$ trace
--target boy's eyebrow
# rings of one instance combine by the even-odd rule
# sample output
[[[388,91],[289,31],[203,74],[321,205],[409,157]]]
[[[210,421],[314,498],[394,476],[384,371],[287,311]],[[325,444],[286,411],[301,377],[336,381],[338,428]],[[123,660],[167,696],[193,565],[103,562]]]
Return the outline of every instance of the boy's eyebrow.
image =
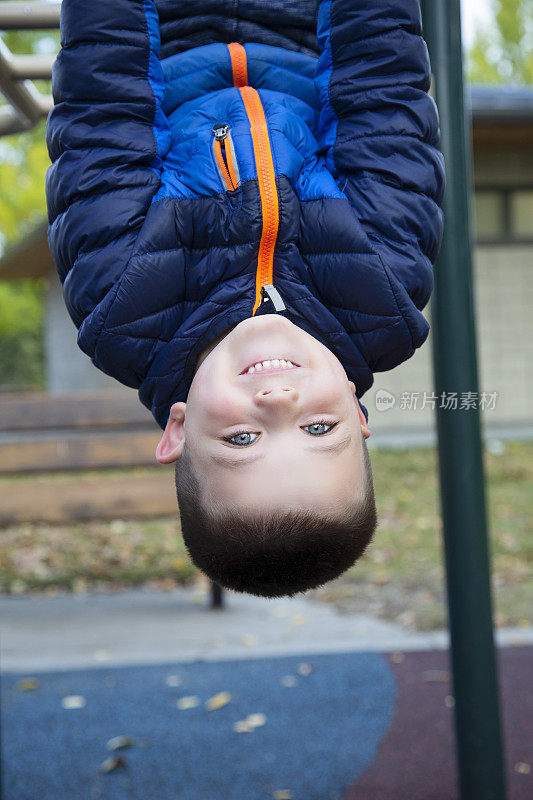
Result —
[[[248,458],[236,457],[227,457],[216,454],[211,456],[213,461],[223,466],[235,469],[240,467],[265,458],[264,454],[253,455]],[[309,445],[303,449],[307,451],[321,453],[340,453],[348,447],[352,439],[351,434],[333,443],[329,443],[325,445]]]

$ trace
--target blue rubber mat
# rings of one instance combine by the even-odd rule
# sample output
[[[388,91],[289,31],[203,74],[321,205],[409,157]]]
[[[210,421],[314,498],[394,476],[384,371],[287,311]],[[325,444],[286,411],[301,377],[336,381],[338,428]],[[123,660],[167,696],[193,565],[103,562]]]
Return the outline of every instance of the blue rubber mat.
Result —
[[[391,722],[397,693],[396,680],[386,657],[372,652],[312,656],[97,669],[39,674],[37,691],[21,691],[17,682],[27,674],[4,674],[2,678],[2,739],[4,800],[215,800],[267,800],[274,797],[290,797],[294,800],[337,800],[371,762]],[[121,735],[134,737],[135,745],[113,754],[122,756],[125,765],[105,774],[98,769],[110,754],[105,745],[110,738]],[[251,714],[264,714],[267,722],[247,733],[235,732],[233,724]],[[223,707],[209,711],[204,703],[219,692],[229,692],[232,700]],[[86,701],[82,708],[62,708],[62,698],[80,694]],[[199,698],[199,705],[180,711],[176,701],[185,695]],[[179,675],[180,686],[168,686],[167,676]],[[297,672],[301,662],[312,666],[308,675]]]

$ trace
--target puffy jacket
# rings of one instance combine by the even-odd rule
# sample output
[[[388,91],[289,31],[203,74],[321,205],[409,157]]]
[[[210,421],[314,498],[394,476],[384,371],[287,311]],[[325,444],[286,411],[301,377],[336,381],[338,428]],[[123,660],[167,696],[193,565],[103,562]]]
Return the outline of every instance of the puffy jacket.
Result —
[[[430,75],[418,0],[324,0],[320,3],[271,0],[160,2],[159,11],[151,0],[63,0],[61,15],[61,49],[52,72],[55,105],[48,118],[47,141],[52,164],[47,175],[50,247],[61,278],[66,306],[79,331],[77,343],[99,369],[139,391],[140,398],[163,428],[173,401],[186,400],[199,353],[226,329],[254,314],[281,313],[327,346],[340,359],[360,398],[372,383],[374,372],[391,369],[409,357],[426,339],[429,327],[421,312],[431,292],[433,267],[442,231],[443,160],[437,149],[439,117],[428,91]],[[161,30],[167,55],[161,58]]]

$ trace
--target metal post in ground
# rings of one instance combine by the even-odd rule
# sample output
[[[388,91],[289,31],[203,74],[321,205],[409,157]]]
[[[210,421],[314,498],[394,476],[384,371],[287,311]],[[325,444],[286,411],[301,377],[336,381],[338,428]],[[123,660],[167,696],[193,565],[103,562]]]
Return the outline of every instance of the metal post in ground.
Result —
[[[211,587],[211,608],[216,609],[221,609],[224,607],[223,596],[223,590],[219,585],[212,581],[210,585]]]
[[[434,92],[440,113],[441,147],[446,163],[445,232],[435,271],[435,286],[432,309],[432,330],[436,395],[447,399],[455,392],[459,404],[438,402],[437,418],[441,495],[455,703],[455,715],[461,800],[505,800],[505,786],[496,666],[494,649],[483,463],[478,408],[461,408],[461,396],[467,392],[479,399],[478,388],[471,259],[470,195],[471,185],[470,127],[465,120],[460,8],[460,0],[422,0],[425,38],[429,46],[434,79]]]

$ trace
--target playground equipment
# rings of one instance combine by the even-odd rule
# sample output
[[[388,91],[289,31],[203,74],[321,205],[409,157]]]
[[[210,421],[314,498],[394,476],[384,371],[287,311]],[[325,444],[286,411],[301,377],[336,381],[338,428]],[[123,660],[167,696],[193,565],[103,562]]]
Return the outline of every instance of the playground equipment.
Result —
[[[504,800],[505,788],[493,631],[485,497],[479,413],[477,409],[447,409],[438,404],[437,415],[440,479],[455,701],[455,713],[461,796],[464,800]],[[425,37],[429,47],[441,124],[440,147],[445,157],[447,184],[444,211],[446,221],[443,241],[435,269],[435,287],[432,304],[435,389],[438,396],[443,392],[478,392],[478,387],[471,258],[470,193],[471,180],[470,137],[464,111],[464,99],[460,0],[422,0]]]
[[[465,800],[505,800],[505,784],[500,727],[497,677],[494,650],[485,498],[479,415],[477,409],[455,409],[437,408],[442,507],[455,697],[455,708],[461,797]],[[465,124],[460,16],[460,0],[421,0],[425,34],[432,60],[435,94],[441,118],[441,147],[447,163],[446,224],[443,243],[435,271],[435,287],[432,313],[436,394],[478,392],[471,267],[470,186],[469,135]],[[12,56],[0,41],[0,89],[11,105],[0,110],[0,136],[30,129],[51,107],[51,98],[40,95],[26,79],[50,77],[52,58]],[[41,2],[5,2],[0,5],[0,29],[47,29],[59,25],[59,6]],[[213,600],[216,606],[222,601],[215,586]]]

